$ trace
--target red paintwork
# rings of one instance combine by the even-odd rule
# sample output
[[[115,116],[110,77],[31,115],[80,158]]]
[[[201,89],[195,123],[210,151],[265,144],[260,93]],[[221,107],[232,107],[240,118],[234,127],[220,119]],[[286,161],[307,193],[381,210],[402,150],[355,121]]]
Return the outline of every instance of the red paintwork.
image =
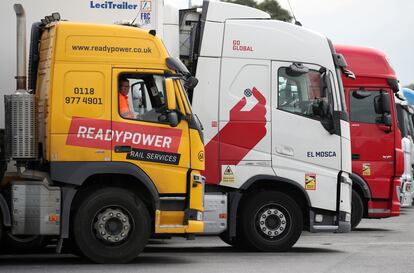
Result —
[[[359,154],[361,159],[352,161],[352,171],[357,174],[368,183],[371,193],[371,198],[368,202],[368,218],[378,218],[394,216],[398,216],[400,212],[400,203],[398,199],[397,188],[400,184],[400,178],[403,172],[401,168],[402,153],[401,146],[401,134],[398,128],[396,112],[395,107],[391,108],[391,115],[393,123],[391,132],[385,132],[381,127],[381,125],[350,121],[352,154]],[[350,106],[349,95],[352,90],[363,89],[367,91],[374,90],[372,91],[384,90],[388,92],[390,99],[391,105],[395,106],[394,95],[386,79],[397,79],[393,69],[390,65],[384,53],[378,50],[370,48],[351,46],[335,45],[336,52],[344,55],[348,65],[347,69],[351,70],[356,76],[356,80],[352,80],[342,75],[348,111]],[[362,168],[364,164],[370,164],[371,170],[371,175],[363,175]]]
[[[241,111],[247,102],[246,97],[241,98],[237,104],[230,110],[230,120],[211,140],[205,147],[206,169],[203,174],[206,178],[206,184],[219,184],[221,180],[221,166],[225,164],[230,165],[237,165],[247,154],[253,148],[266,136],[266,98],[253,86],[252,91],[253,96],[259,101],[250,111]]]

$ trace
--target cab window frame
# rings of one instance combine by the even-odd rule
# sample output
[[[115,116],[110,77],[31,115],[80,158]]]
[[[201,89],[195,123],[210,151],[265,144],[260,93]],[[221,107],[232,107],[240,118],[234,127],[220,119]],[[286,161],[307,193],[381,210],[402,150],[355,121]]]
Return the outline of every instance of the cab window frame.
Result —
[[[163,124],[169,124],[168,119],[164,121],[158,118],[166,113],[158,112],[154,109],[166,108],[167,104],[166,102],[165,85],[162,80],[162,92],[158,91],[158,92],[163,94],[163,105],[157,108],[153,108],[153,101],[149,98],[145,98],[145,100],[150,101],[151,105],[151,110],[153,109],[157,114],[157,118],[153,120],[145,119],[137,119],[137,113],[134,108],[132,103],[133,103],[132,99],[133,93],[133,85],[139,82],[131,82],[131,80],[139,80],[146,76],[154,76],[154,85],[158,88],[160,87],[156,83],[155,76],[163,77],[164,80],[165,78],[164,74],[160,73],[133,72],[122,72],[118,74],[117,81],[117,88],[118,86],[117,95],[117,106],[118,116],[123,119],[126,120],[140,122],[145,122]],[[130,85],[128,96],[128,103],[129,109],[135,116],[134,118],[130,118],[122,115],[121,113],[120,96],[120,80],[128,80]],[[150,96],[150,91],[147,85],[143,79],[144,82],[146,95]]]
[[[293,76],[288,76],[286,72],[282,72],[284,69],[285,71],[290,67],[284,66],[278,67],[277,80],[277,109],[281,111],[296,115],[302,117],[318,121],[322,121],[322,117],[317,115],[310,115],[306,113],[301,112],[289,111],[288,109],[281,107],[280,102],[281,104],[281,77],[285,77],[288,81],[289,77],[293,78]],[[317,99],[322,99],[322,98],[326,99],[328,103],[334,105],[334,100],[332,92],[333,85],[331,77],[331,71],[327,69],[325,73],[327,73],[327,93],[322,96],[322,87],[321,83],[322,79],[321,66],[313,64],[303,64],[306,66],[312,66],[306,74],[302,74],[307,76],[310,73],[319,73],[319,88],[318,92],[320,97],[315,97],[314,102]],[[309,78],[307,79],[306,86],[307,90],[302,92],[306,92],[308,96],[310,92]],[[298,98],[294,98],[300,101],[297,102],[301,103],[299,96],[299,90],[297,90],[298,94]],[[312,103],[310,102],[307,107],[312,107]],[[299,87],[296,85],[297,89]],[[311,102],[311,100],[307,101]],[[318,69],[314,68],[320,68]]]

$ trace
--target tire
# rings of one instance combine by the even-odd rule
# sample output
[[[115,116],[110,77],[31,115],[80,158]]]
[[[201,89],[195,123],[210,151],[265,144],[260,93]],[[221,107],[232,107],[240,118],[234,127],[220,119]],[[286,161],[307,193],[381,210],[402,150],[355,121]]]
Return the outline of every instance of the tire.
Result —
[[[75,241],[79,249],[85,257],[96,263],[126,263],[134,259],[141,253],[148,241],[151,231],[151,223],[149,213],[143,202],[134,194],[126,190],[118,188],[105,188],[92,193],[82,201],[78,209],[75,214],[73,224],[73,232]]]
[[[351,216],[351,230],[355,230],[355,229],[359,224],[361,221],[363,214],[363,210],[364,208],[362,200],[358,193],[354,190],[352,190],[352,197]]]
[[[274,191],[268,191],[266,192],[259,192],[250,198],[242,210],[240,227],[243,240],[250,246],[256,250],[270,252],[278,252],[290,250],[300,237],[303,227],[302,211],[295,201],[285,194]]]
[[[40,235],[13,235],[10,230],[4,230],[2,238],[2,252],[7,253],[16,253],[20,254],[33,253],[37,253],[41,252],[44,246],[45,237]]]
[[[2,249],[1,245],[3,245],[3,243],[1,242],[3,230],[4,229],[3,224],[3,218],[1,213],[0,212],[0,249]]]

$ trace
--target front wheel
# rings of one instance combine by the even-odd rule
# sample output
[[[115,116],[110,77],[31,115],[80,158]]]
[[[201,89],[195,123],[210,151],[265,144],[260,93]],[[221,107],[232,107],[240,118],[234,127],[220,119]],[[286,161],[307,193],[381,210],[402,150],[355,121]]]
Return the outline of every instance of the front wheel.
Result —
[[[260,192],[250,197],[241,213],[241,231],[244,240],[255,249],[261,251],[274,251],[276,252],[289,250],[296,242],[299,238],[302,232],[303,224],[302,212],[297,203],[284,193],[273,191]]]
[[[90,194],[81,204],[75,215],[73,228],[73,232],[77,246],[84,256],[97,263],[126,263],[137,257],[141,252],[147,243],[150,235],[151,225],[149,213],[143,202],[134,194],[126,190],[118,188],[106,188]]]
[[[362,219],[363,213],[363,203],[361,198],[358,193],[354,190],[352,190],[352,197],[351,216],[351,230],[356,230],[354,229],[358,226]]]
[[[3,219],[1,213],[0,214],[0,242],[1,242],[2,235],[3,231]],[[3,244],[0,243],[0,248],[1,250],[1,245]]]

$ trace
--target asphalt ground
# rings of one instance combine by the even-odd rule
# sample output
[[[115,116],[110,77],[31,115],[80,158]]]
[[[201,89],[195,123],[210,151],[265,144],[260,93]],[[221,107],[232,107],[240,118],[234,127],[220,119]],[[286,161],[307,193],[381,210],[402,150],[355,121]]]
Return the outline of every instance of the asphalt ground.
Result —
[[[47,254],[15,255],[0,255],[0,272],[108,272],[161,272],[166,273],[183,272],[233,272],[237,273],[252,272],[286,272],[290,273],[299,272],[325,272],[380,273],[409,273],[414,272],[414,208],[402,209],[400,217],[381,219],[363,219],[357,230],[347,234],[339,234],[321,233],[315,234],[304,232],[299,240],[289,253],[264,253],[239,251],[224,243],[217,237],[198,237],[194,240],[189,241],[182,238],[177,238],[170,240],[163,240],[151,241],[146,250],[130,264],[116,265],[103,265],[91,264],[86,260],[71,254],[54,254],[52,247]]]

